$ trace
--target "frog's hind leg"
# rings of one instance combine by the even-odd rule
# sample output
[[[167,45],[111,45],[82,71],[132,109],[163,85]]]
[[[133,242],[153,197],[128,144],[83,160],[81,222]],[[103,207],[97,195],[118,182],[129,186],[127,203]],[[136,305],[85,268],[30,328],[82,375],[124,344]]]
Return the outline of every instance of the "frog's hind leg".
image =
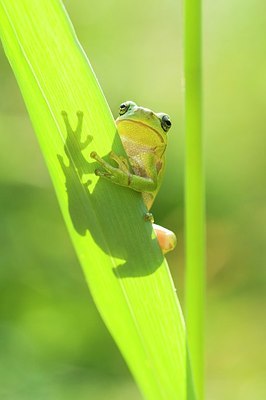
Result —
[[[157,237],[160,246],[163,253],[164,254],[168,253],[168,252],[173,250],[175,248],[177,241],[175,234],[171,231],[161,226],[154,224],[153,223],[153,228]]]
[[[148,222],[154,223],[154,218],[152,213],[148,212],[144,214],[144,220]]]

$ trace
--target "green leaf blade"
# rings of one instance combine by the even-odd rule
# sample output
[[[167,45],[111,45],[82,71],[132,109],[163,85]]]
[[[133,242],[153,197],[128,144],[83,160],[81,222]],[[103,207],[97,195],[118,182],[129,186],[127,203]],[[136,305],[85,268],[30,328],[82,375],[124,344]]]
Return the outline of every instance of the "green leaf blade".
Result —
[[[186,399],[186,343],[184,322],[167,265],[158,246],[151,224],[144,222],[143,217],[146,210],[140,194],[99,179],[94,174],[95,165],[89,156],[91,151],[96,151],[103,156],[107,156],[112,148],[118,153],[123,153],[123,149],[117,136],[113,118],[93,72],[77,40],[60,2],[56,0],[25,1],[1,0],[0,5],[1,39],[18,82],[50,173],[64,218],[95,302],[107,326],[117,343],[140,387],[145,398],[154,400],[167,399]],[[61,114],[63,110],[68,113],[71,127],[75,130],[78,118],[76,112],[81,110],[84,114],[80,140],[76,137],[70,138]],[[88,135],[93,139],[82,151],[79,146],[87,141]]]

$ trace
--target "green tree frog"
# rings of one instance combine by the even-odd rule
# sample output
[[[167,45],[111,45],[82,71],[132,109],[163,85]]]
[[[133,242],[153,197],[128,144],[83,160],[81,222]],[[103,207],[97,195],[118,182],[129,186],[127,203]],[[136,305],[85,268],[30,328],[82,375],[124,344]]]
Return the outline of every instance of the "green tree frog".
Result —
[[[127,156],[128,160],[124,157],[113,152],[110,153],[110,158],[115,161],[118,167],[114,167],[103,159],[94,151],[91,153],[91,157],[97,161],[103,168],[103,170],[98,169],[94,170],[96,175],[107,179],[116,184],[127,187],[142,193],[143,199],[149,211],[159,190],[163,176],[165,164],[165,152],[167,144],[167,133],[171,126],[171,122],[169,116],[163,113],[156,113],[146,108],[144,108],[131,101],[126,101],[120,105],[119,115],[116,121],[117,129]],[[166,253],[174,248],[176,244],[176,237],[174,233],[167,229],[155,224],[152,224],[163,253]],[[151,213],[145,213],[145,219],[154,222],[153,217]]]

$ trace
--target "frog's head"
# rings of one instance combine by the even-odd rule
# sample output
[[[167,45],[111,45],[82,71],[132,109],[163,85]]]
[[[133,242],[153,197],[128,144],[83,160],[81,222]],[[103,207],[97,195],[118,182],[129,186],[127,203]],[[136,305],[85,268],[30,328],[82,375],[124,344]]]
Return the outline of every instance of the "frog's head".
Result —
[[[116,123],[118,128],[119,134],[130,139],[147,146],[153,146],[161,144],[162,146],[166,145],[167,137],[166,133],[171,128],[171,122],[169,116],[163,113],[156,113],[149,109],[139,106],[132,101],[126,101],[120,105],[119,116],[116,120]]]

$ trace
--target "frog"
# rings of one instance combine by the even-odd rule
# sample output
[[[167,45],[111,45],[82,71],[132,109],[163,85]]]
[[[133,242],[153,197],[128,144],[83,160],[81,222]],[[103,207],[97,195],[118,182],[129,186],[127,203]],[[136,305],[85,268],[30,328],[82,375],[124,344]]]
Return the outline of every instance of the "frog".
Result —
[[[119,115],[115,121],[118,132],[127,157],[119,155],[112,151],[109,156],[117,166],[115,167],[101,157],[93,150],[89,156],[98,162],[102,168],[94,170],[96,175],[118,185],[130,188],[142,194],[143,199],[148,211],[144,214],[144,219],[151,222],[152,224],[162,251],[164,255],[175,248],[176,244],[176,235],[171,231],[154,223],[154,219],[150,210],[156,197],[161,185],[165,169],[165,153],[167,146],[167,133],[171,127],[171,121],[169,115],[161,112],[157,113],[149,109],[138,105],[132,101],[125,101],[120,106],[119,111]]]

